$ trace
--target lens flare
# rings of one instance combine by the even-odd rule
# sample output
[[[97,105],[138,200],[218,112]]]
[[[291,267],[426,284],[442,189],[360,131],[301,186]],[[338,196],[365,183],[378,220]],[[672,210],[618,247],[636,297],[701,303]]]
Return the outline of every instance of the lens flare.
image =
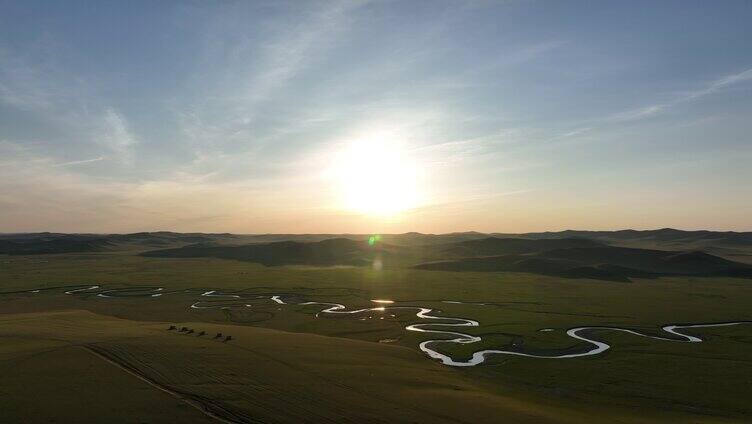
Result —
[[[379,235],[371,235],[368,240],[368,244],[371,246],[375,246],[377,242],[379,242],[381,238],[381,236]]]

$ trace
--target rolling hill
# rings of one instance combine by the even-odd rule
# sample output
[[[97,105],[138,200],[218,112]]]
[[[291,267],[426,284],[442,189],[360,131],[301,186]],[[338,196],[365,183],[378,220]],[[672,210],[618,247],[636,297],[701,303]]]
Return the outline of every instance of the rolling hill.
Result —
[[[433,250],[435,255],[446,257],[464,257],[487,256],[506,254],[520,254],[540,252],[559,249],[576,248],[599,247],[606,246],[602,243],[588,239],[580,238],[542,239],[541,240],[517,238],[507,238],[487,237],[480,239],[468,240],[440,245],[436,246]]]
[[[752,277],[752,266],[745,264],[731,261],[699,251],[681,252],[618,247],[601,245],[596,247],[577,247],[547,250],[530,253],[472,257],[450,260],[428,262],[415,265],[414,268],[424,270],[497,272],[501,271],[524,272],[571,278],[590,278],[619,281],[628,281],[629,277],[688,276],[719,276]]]
[[[295,265],[330,266],[336,265],[365,266],[372,264],[378,257],[386,267],[410,267],[418,269],[456,271],[511,271],[577,278],[594,278],[621,281],[634,277],[652,277],[664,275],[729,276],[748,276],[752,265],[752,233],[699,231],[663,229],[646,231],[627,230],[617,231],[571,231],[490,236],[475,232],[440,234],[411,233],[384,235],[376,246],[366,244],[367,235],[350,234],[342,236],[323,234],[272,234],[250,235],[158,232],[147,232],[127,234],[66,234],[54,233],[0,234],[0,254],[26,255],[128,251],[150,257],[194,258],[207,257],[254,262],[268,266]]]
[[[384,251],[383,246],[377,247],[371,247],[367,243],[344,238],[337,238],[307,243],[293,241],[285,241],[242,245],[238,246],[195,245],[180,248],[159,250],[142,253],[143,256],[181,258],[209,257],[254,262],[269,266],[292,265],[314,265],[321,266],[344,265],[365,265],[371,263],[375,254]]]
[[[58,253],[91,252],[105,250],[112,247],[114,245],[105,238],[99,237],[92,237],[80,235],[57,235],[52,237],[28,238],[0,238],[0,254],[19,255],[53,254]]]
[[[572,278],[586,278],[617,281],[627,281],[634,277],[646,278],[664,276],[721,276],[752,277],[752,266],[697,251],[682,252],[609,246],[600,242],[581,238],[539,239],[499,238],[488,237],[483,239],[467,240],[424,247],[420,249],[380,244],[372,247],[365,242],[342,238],[311,242],[288,241],[231,246],[199,244],[179,248],[150,251],[141,254],[148,257],[190,258],[207,257],[254,262],[268,266],[299,265],[329,266],[336,265],[364,266],[372,264],[376,257],[382,258],[387,265],[407,266],[422,270],[494,272],[511,271]]]
[[[70,253],[93,252],[115,250],[137,250],[172,247],[178,247],[198,243],[231,243],[242,236],[227,234],[175,233],[171,232],[142,232],[127,234],[70,234],[50,233],[0,234],[0,254],[19,255],[28,255]]]

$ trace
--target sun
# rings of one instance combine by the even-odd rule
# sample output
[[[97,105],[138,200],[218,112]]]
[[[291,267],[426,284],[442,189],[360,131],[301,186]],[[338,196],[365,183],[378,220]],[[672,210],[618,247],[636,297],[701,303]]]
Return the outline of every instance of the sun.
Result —
[[[416,162],[410,158],[403,144],[392,135],[385,133],[375,133],[371,135],[349,142],[337,157],[336,172],[341,193],[343,206],[347,209],[374,216],[393,216],[415,207],[420,202],[420,192],[418,188],[418,168]]]

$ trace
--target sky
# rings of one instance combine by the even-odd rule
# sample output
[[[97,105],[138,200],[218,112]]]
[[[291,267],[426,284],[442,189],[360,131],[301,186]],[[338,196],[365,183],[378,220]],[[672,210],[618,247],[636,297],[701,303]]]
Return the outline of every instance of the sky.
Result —
[[[505,232],[672,228],[752,231],[752,1],[386,1],[34,1],[0,1],[0,232],[126,232],[167,230],[187,232],[287,233]]]

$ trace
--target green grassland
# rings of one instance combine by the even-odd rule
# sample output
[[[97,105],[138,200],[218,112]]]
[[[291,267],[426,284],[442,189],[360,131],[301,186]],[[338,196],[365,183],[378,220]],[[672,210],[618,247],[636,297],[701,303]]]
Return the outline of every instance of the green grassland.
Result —
[[[135,415],[147,422],[161,422],[166,414],[206,417],[168,393],[150,396],[157,389],[96,356],[92,346],[162,386],[188,395],[238,421],[301,422],[308,413],[311,421],[458,422],[497,421],[488,417],[508,418],[512,422],[550,422],[745,421],[752,413],[748,400],[752,390],[752,328],[745,326],[695,330],[707,341],[691,344],[661,341],[612,332],[598,335],[614,347],[599,356],[570,359],[546,359],[494,356],[480,366],[460,369],[443,366],[424,356],[416,346],[431,336],[404,331],[404,326],[418,321],[414,314],[373,312],[355,317],[314,317],[320,306],[279,305],[262,298],[246,309],[190,309],[197,293],[178,293],[163,297],[109,298],[64,295],[60,290],[0,295],[0,334],[3,338],[2,365],[6,378],[2,408],[18,416],[28,416],[30,391],[43,394],[71,384],[71,373],[49,363],[73,363],[92,371],[76,374],[75,387],[101,398],[89,412],[128,420]],[[369,299],[393,299],[399,304],[437,308],[442,315],[477,319],[481,326],[461,330],[484,338],[472,345],[445,345],[444,351],[461,359],[482,348],[503,348],[516,343],[539,349],[569,348],[578,344],[562,330],[583,325],[616,326],[655,331],[665,324],[749,320],[752,290],[749,279],[680,277],[638,280],[628,283],[581,279],[565,279],[520,273],[460,273],[391,268],[378,271],[367,267],[266,267],[253,263],[216,259],[145,258],[127,253],[74,254],[0,257],[0,283],[4,292],[77,284],[98,284],[105,287],[158,286],[170,289],[203,288],[263,295],[286,294],[313,301],[341,303],[353,308],[373,306]],[[167,322],[234,336],[228,344],[166,331]],[[75,416],[75,401],[62,399],[39,407],[39,422],[60,408]],[[82,311],[64,319],[49,311]],[[484,305],[446,304],[444,300],[486,303]],[[119,401],[101,400],[103,390]]]
[[[13,344],[3,370],[8,377],[5,384],[12,396],[3,400],[3,407],[20,417],[43,393],[54,398],[53,389],[69,386],[68,380],[72,378],[80,399],[79,405],[59,400],[51,406],[62,409],[56,417],[76,417],[78,408],[95,401],[98,405],[84,417],[107,417],[107,421],[133,422],[134,414],[141,422],[159,422],[176,408],[174,399],[188,400],[202,410],[238,422],[479,422],[494,416],[520,422],[577,422],[598,411],[563,408],[554,404],[539,408],[527,398],[491,390],[472,378],[426,361],[412,349],[375,343],[249,327],[197,322],[183,324],[197,329],[234,334],[237,339],[231,343],[167,332],[164,324],[122,320],[74,310],[61,312],[5,315],[0,320],[3,325],[0,334],[6,340],[31,339],[50,343],[31,346],[24,343]],[[150,382],[139,391],[126,385],[110,386],[123,381],[131,385],[141,378]],[[153,392],[152,386],[169,388],[175,398]],[[190,409],[183,408],[175,418],[196,419]],[[21,391],[12,390],[15,385],[23,385],[25,377],[37,377]],[[74,376],[64,373],[67,365],[74,365],[68,372],[89,368]],[[44,411],[47,406],[36,404]]]

